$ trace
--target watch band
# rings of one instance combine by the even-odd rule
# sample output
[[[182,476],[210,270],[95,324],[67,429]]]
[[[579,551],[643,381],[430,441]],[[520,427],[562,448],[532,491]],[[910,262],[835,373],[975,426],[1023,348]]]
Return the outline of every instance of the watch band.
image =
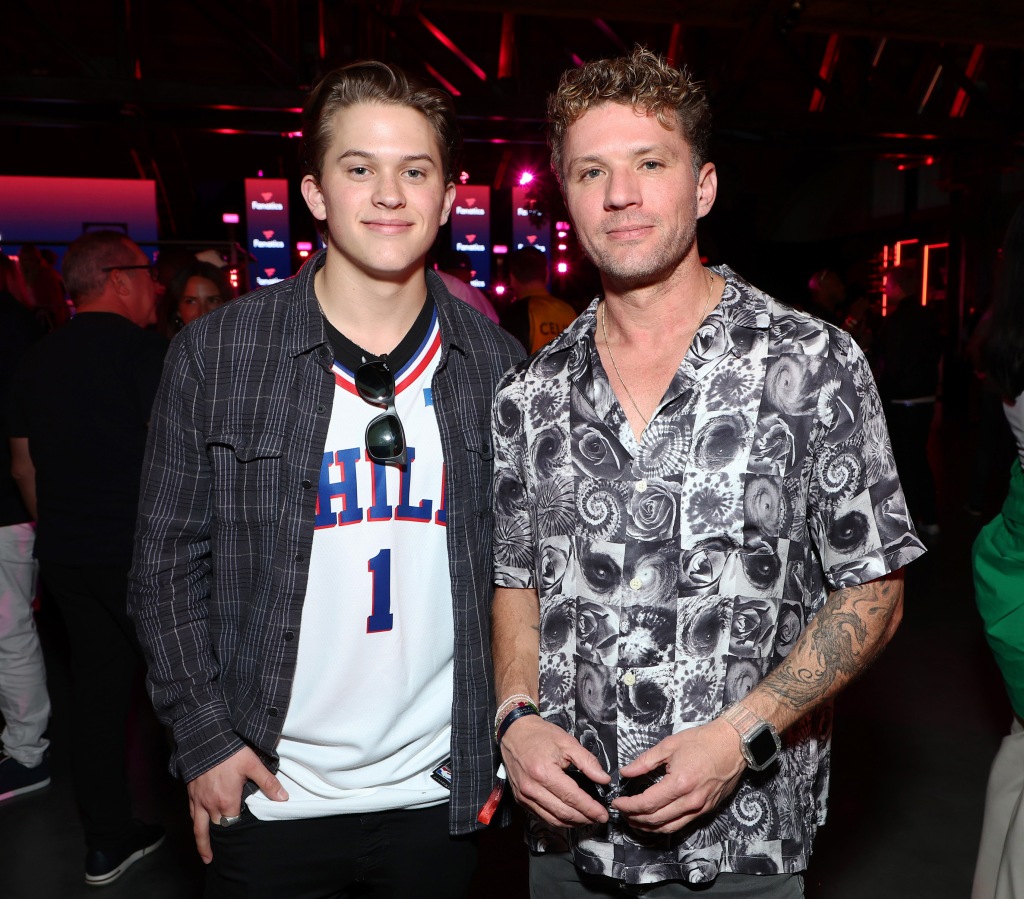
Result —
[[[744,706],[737,703],[723,709],[718,716],[724,718],[739,734],[742,754],[749,768],[758,772],[764,770],[776,761],[781,751],[781,742],[775,727]]]

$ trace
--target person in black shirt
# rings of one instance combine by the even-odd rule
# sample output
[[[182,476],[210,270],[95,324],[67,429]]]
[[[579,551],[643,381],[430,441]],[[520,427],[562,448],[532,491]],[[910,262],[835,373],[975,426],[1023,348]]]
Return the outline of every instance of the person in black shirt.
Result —
[[[44,582],[67,624],[72,656],[74,738],[72,775],[87,845],[85,882],[95,885],[107,884],[163,840],[163,828],[133,821],[126,772],[125,729],[140,651],[126,610],[127,574],[130,565],[142,461],[149,418],[167,344],[165,338],[144,328],[156,322],[156,300],[149,259],[135,243],[117,232],[102,231],[85,234],[71,245],[64,261],[64,277],[79,314],[30,349],[15,375],[9,426],[14,473],[27,507],[38,510],[35,552]]]

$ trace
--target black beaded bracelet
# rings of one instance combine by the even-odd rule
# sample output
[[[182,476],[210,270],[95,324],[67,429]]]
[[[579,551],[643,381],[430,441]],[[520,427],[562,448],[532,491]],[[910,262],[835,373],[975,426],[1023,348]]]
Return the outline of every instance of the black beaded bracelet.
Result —
[[[500,744],[502,738],[512,723],[520,718],[530,715],[539,715],[537,708],[531,705],[521,705],[508,713],[501,722],[498,728],[496,736],[496,743]]]

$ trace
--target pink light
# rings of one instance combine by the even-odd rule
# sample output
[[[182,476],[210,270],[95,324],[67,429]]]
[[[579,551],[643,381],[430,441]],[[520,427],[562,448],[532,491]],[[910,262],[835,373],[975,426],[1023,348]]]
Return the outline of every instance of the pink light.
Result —
[[[264,177],[264,173],[262,169],[258,169],[257,177],[261,178]]]
[[[566,230],[558,230],[557,235],[559,239],[564,239],[567,235],[567,234]]]
[[[534,180],[534,174],[528,171],[525,171],[521,173],[519,180],[519,186],[524,186],[530,183]]]
[[[557,265],[557,270],[559,274],[563,274],[567,273],[568,269],[568,264],[564,262],[559,262]]]
[[[456,88],[454,84],[442,76],[441,73],[428,63],[424,63],[426,70],[453,96],[461,96],[461,92]]]
[[[224,213],[222,216],[222,222],[226,224],[238,224],[240,220],[240,217],[238,213]]]
[[[436,39],[455,55],[482,81],[487,81],[487,76],[483,69],[474,62],[439,28],[422,14],[418,11],[417,16],[419,20]]]
[[[508,253],[508,245],[493,245],[492,252],[496,255],[503,255]]]
[[[284,136],[289,139],[301,139],[302,135],[302,130],[292,131],[284,133]]]
[[[462,171],[459,177],[460,182],[464,185],[467,184],[470,179],[470,175],[467,171]]]
[[[493,287],[495,293],[500,296],[504,294],[506,290],[505,285],[498,284]]]
[[[558,250],[560,251],[564,251],[567,249],[567,245],[563,243],[559,243],[561,244],[558,244]]]
[[[301,252],[304,251],[311,251],[313,247],[311,242],[305,241],[300,241],[296,243],[296,249]]]
[[[556,229],[560,231],[568,232],[570,230],[570,226],[569,222],[565,221],[560,221],[556,223]]]

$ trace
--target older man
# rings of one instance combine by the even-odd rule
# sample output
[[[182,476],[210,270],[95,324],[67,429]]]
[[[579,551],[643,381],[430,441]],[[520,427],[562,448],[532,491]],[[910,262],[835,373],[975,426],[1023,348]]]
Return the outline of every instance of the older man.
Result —
[[[666,897],[701,895],[797,897],[817,826],[825,819],[832,697],[882,650],[900,621],[903,565],[924,551],[906,514],[876,391],[866,361],[848,334],[769,298],[725,266],[702,265],[695,230],[715,201],[718,174],[707,158],[708,108],[701,86],[641,48],[626,58],[587,64],[566,74],[549,104],[552,162],[583,247],[600,271],[604,293],[559,338],[505,376],[495,401],[495,542],[494,661],[499,704],[495,728],[515,795],[531,813],[532,895],[545,898],[632,894]]]
[[[95,885],[110,883],[163,840],[163,828],[134,822],[126,774],[125,732],[134,675],[142,660],[125,605],[143,455],[150,413],[166,349],[166,339],[144,328],[156,322],[156,300],[149,259],[133,241],[114,231],[85,233],[68,248],[63,267],[64,280],[78,311],[74,319],[35,345],[25,356],[13,386],[12,470],[30,511],[38,510],[35,552],[44,582],[65,620],[71,645],[74,708],[72,774],[87,845],[85,882]]]

